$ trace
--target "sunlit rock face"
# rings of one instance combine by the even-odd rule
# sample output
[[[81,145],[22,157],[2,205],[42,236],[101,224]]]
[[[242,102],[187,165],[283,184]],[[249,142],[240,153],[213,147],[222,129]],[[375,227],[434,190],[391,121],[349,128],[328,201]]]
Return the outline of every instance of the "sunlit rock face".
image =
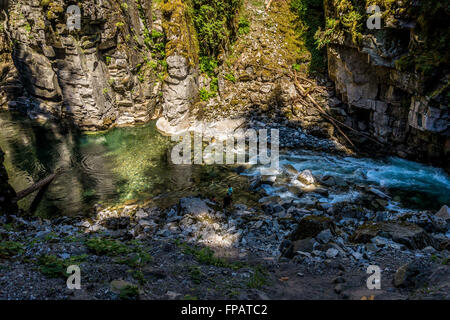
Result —
[[[8,54],[4,55],[1,82],[7,86],[2,88],[3,103],[8,103],[8,107],[24,110],[32,117],[40,115],[68,118],[80,127],[87,130],[104,129],[114,125],[121,126],[147,121],[158,114],[157,106],[161,84],[156,75],[163,67],[158,63],[161,59],[154,49],[159,42],[164,47],[164,38],[159,17],[152,14],[152,0],[103,1],[93,0],[79,2],[81,13],[81,29],[70,31],[67,24],[67,9],[74,1],[10,0],[9,6],[0,50],[6,53],[9,48],[12,61],[8,61]]]
[[[8,175],[3,165],[4,157],[4,153],[0,148],[0,214],[12,214],[16,213],[18,209],[17,205],[14,200],[16,194],[13,188],[9,185],[8,180]]]
[[[354,128],[369,134],[389,146],[392,151],[400,156],[433,163],[450,169],[450,120],[448,83],[449,71],[444,61],[440,67],[435,66],[438,61],[421,62],[407,67],[402,66],[406,58],[420,50],[421,46],[426,46],[438,52],[440,48],[434,48],[435,40],[419,28],[419,17],[409,13],[392,15],[383,7],[382,12],[388,12],[383,17],[381,30],[373,30],[363,28],[360,44],[352,41],[350,33],[331,41],[327,48],[329,75],[336,88],[336,95],[342,102],[335,113],[339,118]],[[336,10],[331,1],[327,1],[326,16],[330,19],[335,18]],[[424,15],[430,29],[434,28],[429,20],[431,15],[440,13],[430,13],[424,8]],[[446,54],[442,52],[438,59],[444,59]],[[427,67],[431,72],[422,72]],[[422,6],[420,0],[415,6]]]
[[[158,121],[157,126],[160,131],[168,134],[185,130],[189,125],[189,119],[191,106],[197,100],[199,87],[198,82],[199,75],[198,68],[198,44],[195,38],[195,30],[189,17],[187,5],[180,0],[175,0],[167,2],[163,6],[163,26],[167,39],[166,51],[167,75],[164,81],[162,94],[163,98],[163,105],[162,118]]]

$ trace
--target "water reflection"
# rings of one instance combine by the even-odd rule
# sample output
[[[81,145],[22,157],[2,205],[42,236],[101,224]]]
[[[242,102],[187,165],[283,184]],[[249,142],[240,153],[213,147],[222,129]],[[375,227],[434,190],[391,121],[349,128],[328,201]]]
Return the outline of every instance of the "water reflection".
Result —
[[[240,201],[257,203],[257,196],[246,191],[247,179],[236,174],[230,166],[183,166],[170,164],[170,139],[159,134],[153,122],[143,127],[113,129],[105,133],[83,134],[70,127],[53,123],[39,124],[19,115],[6,112],[0,112],[0,146],[6,153],[5,165],[10,177],[10,183],[16,191],[24,189],[61,167],[63,171],[51,184],[36,211],[37,215],[52,217],[62,215],[90,215],[95,204],[113,205],[132,200],[143,201],[157,197],[159,206],[168,206],[176,202],[181,196],[194,195],[221,198],[226,191],[226,183],[233,183],[237,189],[241,189]],[[19,202],[22,209],[28,210],[33,199],[33,195]]]

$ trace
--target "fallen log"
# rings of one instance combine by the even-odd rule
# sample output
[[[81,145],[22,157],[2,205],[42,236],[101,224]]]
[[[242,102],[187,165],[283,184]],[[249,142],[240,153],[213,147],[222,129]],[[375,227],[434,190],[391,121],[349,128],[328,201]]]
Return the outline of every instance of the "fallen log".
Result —
[[[28,188],[24,190],[17,193],[16,201],[18,201],[26,197],[36,191],[48,185],[53,181],[56,176],[55,172],[44,179],[34,184]]]
[[[295,85],[302,95],[308,98],[320,113],[332,123],[344,137],[352,146],[356,149],[356,148],[352,141],[348,137],[341,129],[339,125],[344,127],[368,139],[373,142],[378,144],[384,146],[384,144],[361,132],[341,122],[330,115],[323,109],[307,91],[298,81],[296,72],[294,74],[294,81]]]
[[[352,147],[356,149],[356,147],[350,139],[341,129],[335,122],[333,118],[326,113],[323,109],[307,91],[301,86],[302,85],[298,82],[297,77],[295,73],[295,85],[299,90],[302,95],[307,97],[320,112],[321,114],[326,115],[328,120],[332,123],[343,136]]]

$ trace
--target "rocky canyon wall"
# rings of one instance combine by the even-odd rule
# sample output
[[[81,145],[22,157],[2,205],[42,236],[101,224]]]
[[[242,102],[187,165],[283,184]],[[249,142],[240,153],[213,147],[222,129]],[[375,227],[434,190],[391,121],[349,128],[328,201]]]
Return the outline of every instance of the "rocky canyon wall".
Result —
[[[352,5],[346,1],[325,1],[327,25],[321,40],[327,42],[329,76],[335,84],[337,97],[334,101],[334,111],[336,116],[353,127],[369,134],[385,144],[385,150],[400,156],[431,163],[450,169],[450,127],[449,104],[450,99],[449,82],[449,53],[442,44],[448,40],[448,8],[432,8],[429,1],[406,1],[393,4],[387,1],[359,1],[361,8]],[[369,4],[379,4],[382,10],[381,29],[369,30],[366,26],[366,19],[370,16],[364,13]],[[354,27],[359,22],[360,28]]]
[[[124,125],[147,121],[159,113],[157,106],[160,98],[159,94],[162,83],[161,74],[164,70],[164,38],[160,17],[152,13],[152,0],[115,1],[91,0],[80,2],[65,0],[10,0],[8,8],[3,11],[0,52],[2,59],[0,74],[2,104],[10,109],[20,109],[25,111],[32,117],[52,117],[69,119],[81,128],[89,130],[105,129],[113,125]],[[79,6],[81,13],[81,29],[69,30],[67,23],[67,8],[74,4]]]

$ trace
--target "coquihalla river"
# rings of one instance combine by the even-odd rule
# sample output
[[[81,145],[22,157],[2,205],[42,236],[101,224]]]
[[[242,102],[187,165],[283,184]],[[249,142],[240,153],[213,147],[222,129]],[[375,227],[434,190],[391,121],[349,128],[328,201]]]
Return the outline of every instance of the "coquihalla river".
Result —
[[[229,182],[235,187],[235,203],[243,202],[250,203],[258,201],[258,195],[247,190],[247,177],[259,173],[258,166],[243,171],[236,171],[236,166],[172,165],[169,159],[172,142],[157,132],[154,122],[133,128],[118,128],[96,134],[83,134],[73,129],[49,122],[40,124],[21,115],[8,112],[0,112],[0,147],[6,154],[5,166],[10,178],[10,183],[17,191],[22,190],[61,167],[62,171],[50,186],[37,206],[32,207],[33,195],[19,201],[20,207],[26,210],[31,208],[34,214],[46,217],[91,215],[96,204],[108,206],[123,203],[159,199],[159,204],[171,205],[180,197],[198,194],[219,199]],[[343,179],[349,184],[380,186],[390,189],[401,197],[403,208],[436,209],[445,204],[450,204],[450,177],[441,169],[396,158],[375,159],[344,157],[307,150],[294,150],[281,154],[281,168],[289,163],[300,171],[308,169],[316,176],[331,175]],[[297,197],[288,191],[285,186],[264,186],[266,193],[301,202],[308,197]],[[344,193],[331,193],[324,201],[332,202],[349,201],[358,194],[351,189]]]

